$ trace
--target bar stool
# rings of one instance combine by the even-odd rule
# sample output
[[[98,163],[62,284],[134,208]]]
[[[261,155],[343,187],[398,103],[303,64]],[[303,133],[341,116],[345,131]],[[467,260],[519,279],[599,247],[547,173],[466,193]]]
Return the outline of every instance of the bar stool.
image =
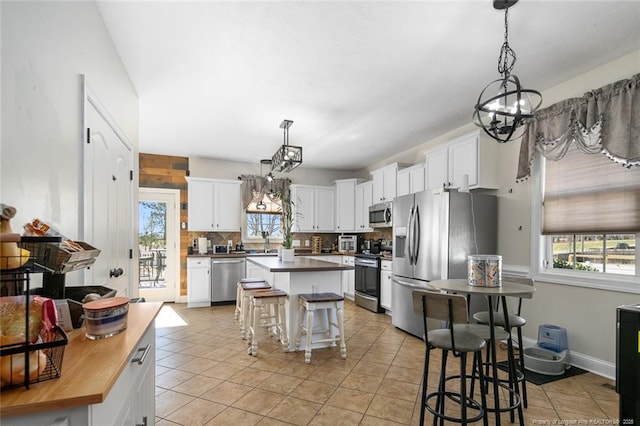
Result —
[[[482,371],[482,350],[486,344],[485,340],[464,328],[454,326],[458,324],[468,324],[468,316],[466,298],[461,295],[424,291],[413,291],[412,296],[414,312],[423,318],[424,338],[426,345],[422,387],[420,419],[420,425],[424,424],[426,410],[434,416],[434,426],[439,418],[441,423],[445,421],[465,424],[483,419],[484,426],[488,425],[486,406],[486,394],[481,384],[480,388],[481,403],[472,398],[473,394],[467,394],[466,384],[468,377],[466,373],[467,365],[467,354],[473,353],[474,368],[478,373],[480,383],[485,383],[484,375]],[[438,390],[427,394],[427,388],[430,353],[434,349],[442,349],[440,376]],[[460,374],[447,376],[447,360],[450,350],[454,357],[460,357]],[[427,326],[427,318],[448,322],[448,328],[428,331]],[[446,399],[460,405],[459,417],[453,417],[454,411],[445,409]],[[460,385],[459,391],[446,390],[446,381],[459,379]],[[435,397],[435,407],[428,404]],[[474,415],[469,416],[468,410],[472,410]]]
[[[240,323],[241,339],[247,339],[247,331],[250,324],[249,316],[250,312],[250,307],[249,292],[254,291],[261,291],[270,290],[272,287],[267,282],[264,281],[260,282],[249,282],[240,284],[240,294],[241,306]]]
[[[252,339],[248,351],[249,355],[256,356],[258,351],[258,342],[259,340],[258,331],[261,326],[268,330],[273,328],[273,333],[279,340],[282,344],[286,353],[289,344],[286,326],[286,305],[289,295],[285,292],[277,289],[271,290],[260,290],[246,291],[249,295],[249,309],[251,312],[251,319],[247,337]]]
[[[334,293],[317,293],[312,294],[299,294],[299,301],[300,299],[298,322],[298,329],[296,334],[295,343],[296,351],[298,351],[301,343],[301,338],[302,334],[306,334],[305,363],[311,363],[312,344],[317,343],[331,343],[331,347],[336,347],[338,339],[340,343],[341,358],[346,360],[347,352],[344,336],[344,318],[343,314],[344,306],[344,298]],[[327,317],[327,329],[318,330],[314,333],[323,333],[326,337],[321,339],[313,340],[313,335],[314,313],[318,310],[325,310]],[[331,310],[335,310],[336,314],[336,322],[333,322],[331,316]],[[332,336],[332,327],[336,327],[339,334]],[[305,310],[306,312],[306,327],[304,324]]]
[[[234,318],[239,321],[241,317],[242,291],[242,284],[246,283],[265,282],[267,281],[263,280],[265,279],[252,277],[244,278],[237,282],[236,306],[234,314]]]
[[[526,319],[521,316],[522,298],[518,298],[518,302],[516,314],[508,314],[508,328],[507,330],[503,311],[499,310],[501,303],[494,309],[493,316],[495,325],[504,327],[508,334],[507,338],[511,340],[511,330],[516,327],[518,343],[518,360],[517,371],[515,371],[515,376],[518,382],[520,382],[522,387],[522,401],[524,408],[527,408],[526,373],[524,362],[524,352],[522,334],[522,329],[526,324]],[[473,317],[479,324],[489,324],[489,311],[482,311],[474,314]],[[526,284],[532,286],[534,285],[534,280],[529,278],[509,277],[508,281]],[[502,341],[507,339],[498,339]]]

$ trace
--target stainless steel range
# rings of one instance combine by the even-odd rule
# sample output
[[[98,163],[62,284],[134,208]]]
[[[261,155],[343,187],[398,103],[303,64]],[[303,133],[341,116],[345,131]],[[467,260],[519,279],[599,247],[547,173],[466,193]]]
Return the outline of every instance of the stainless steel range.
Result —
[[[355,254],[355,304],[374,312],[379,313],[384,312],[380,305],[380,278],[381,256],[378,254]]]

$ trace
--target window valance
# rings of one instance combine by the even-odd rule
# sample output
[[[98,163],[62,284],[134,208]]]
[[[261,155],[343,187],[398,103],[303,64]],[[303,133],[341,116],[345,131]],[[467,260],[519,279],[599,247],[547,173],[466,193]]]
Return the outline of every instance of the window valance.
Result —
[[[252,202],[256,203],[262,200],[265,195],[269,195],[273,200],[279,199],[281,194],[283,194],[289,190],[290,180],[283,178],[274,179],[273,181],[269,182],[262,176],[252,175],[243,175],[238,178],[242,181],[241,190],[243,207],[246,209]]]
[[[603,153],[612,160],[627,167],[640,166],[640,73],[628,79],[622,80],[586,93],[580,98],[570,98],[538,111],[529,123],[521,144],[517,176],[517,181],[526,180],[531,174],[531,167],[535,155],[539,153],[549,160],[557,161],[563,158],[573,142],[583,152],[592,154]]]

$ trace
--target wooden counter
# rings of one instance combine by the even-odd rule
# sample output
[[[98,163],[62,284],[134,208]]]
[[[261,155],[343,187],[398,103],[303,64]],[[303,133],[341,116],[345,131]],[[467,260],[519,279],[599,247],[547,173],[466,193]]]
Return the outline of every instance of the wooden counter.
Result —
[[[340,271],[353,270],[354,266],[347,265],[296,256],[293,262],[284,262],[276,257],[248,257],[247,261],[251,262],[270,272],[311,272],[334,271]]]
[[[110,391],[126,366],[128,359],[149,327],[153,327],[154,321],[162,306],[162,302],[130,303],[127,330],[113,337],[94,341],[86,338],[84,328],[76,329],[68,333],[69,343],[65,346],[61,377],[30,385],[29,390],[24,387],[5,391],[0,394],[0,417],[26,415],[59,409],[103,403]]]

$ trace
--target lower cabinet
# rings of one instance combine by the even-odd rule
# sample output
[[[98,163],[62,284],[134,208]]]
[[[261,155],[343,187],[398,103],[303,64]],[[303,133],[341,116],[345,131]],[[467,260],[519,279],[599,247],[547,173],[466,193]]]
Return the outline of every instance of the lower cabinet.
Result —
[[[138,343],[137,348],[128,358],[127,363],[111,389],[105,401],[101,403],[65,409],[53,410],[34,414],[15,417],[3,417],[1,422],[3,426],[63,425],[84,425],[93,426],[114,425],[143,425],[150,426],[155,425],[155,363],[156,359],[155,342],[155,327],[152,323]]]
[[[381,267],[380,278],[381,288],[380,301],[381,307],[389,311],[391,310],[392,286],[392,261],[386,260],[381,260]]]
[[[342,272],[342,283],[343,295],[348,298],[352,300],[354,299],[355,285],[355,270],[350,270]],[[344,265],[355,266],[355,260],[354,256],[342,256],[342,262]]]
[[[187,258],[187,307],[204,307],[211,306],[211,259],[208,257]]]

